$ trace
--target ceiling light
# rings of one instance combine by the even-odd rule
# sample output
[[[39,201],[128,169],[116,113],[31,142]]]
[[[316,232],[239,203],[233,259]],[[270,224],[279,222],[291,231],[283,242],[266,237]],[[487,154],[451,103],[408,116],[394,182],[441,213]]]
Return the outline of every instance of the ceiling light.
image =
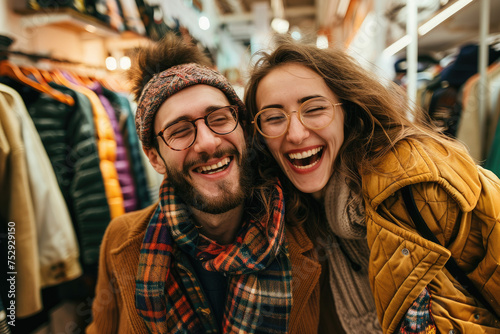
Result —
[[[111,71],[118,69],[117,68],[117,62],[115,58],[111,56],[110,56],[105,59],[106,68]]]
[[[420,26],[418,30],[419,35],[423,36],[434,28],[441,23],[453,15],[474,0],[459,0],[454,3]]]
[[[120,68],[124,70],[126,70],[130,69],[131,65],[131,60],[128,56],[124,56],[120,58]]]
[[[302,37],[301,33],[298,31],[294,31],[291,33],[291,37],[295,40],[299,41]]]
[[[208,30],[210,27],[210,20],[205,16],[201,16],[199,19],[199,27],[203,30]]]
[[[271,27],[277,32],[282,34],[287,32],[289,28],[289,23],[287,20],[279,18],[274,18],[271,23]]]
[[[395,54],[410,44],[411,38],[409,35],[406,35],[396,41],[388,47],[383,51],[383,54],[387,56],[391,56]]]
[[[432,18],[423,24],[418,28],[418,34],[421,36],[425,35],[437,26],[460,10],[473,1],[474,0],[458,0],[448,7],[443,10]],[[395,54],[410,44],[411,39],[409,35],[405,35],[385,49],[383,52],[386,56],[391,56]]]
[[[323,35],[318,35],[317,37],[316,46],[320,49],[325,49],[329,47],[329,44],[327,36]]]

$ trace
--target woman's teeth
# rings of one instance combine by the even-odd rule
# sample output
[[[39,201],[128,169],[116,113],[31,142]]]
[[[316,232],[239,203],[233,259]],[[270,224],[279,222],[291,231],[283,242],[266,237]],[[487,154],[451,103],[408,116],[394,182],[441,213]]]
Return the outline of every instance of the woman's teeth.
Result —
[[[212,174],[224,169],[228,166],[231,160],[229,157],[227,157],[215,164],[208,166],[202,166],[196,169],[196,172],[201,173],[208,174]]]
[[[295,165],[293,166],[299,169],[305,169],[313,167],[315,165],[320,161],[318,160],[314,161],[314,162],[310,164],[305,166],[301,166],[293,164]]]
[[[313,149],[302,152],[294,153],[289,153],[288,156],[290,161],[296,169],[305,169],[310,168],[316,165],[320,160],[323,153],[323,147],[318,147]]]
[[[290,153],[289,156],[290,159],[302,159],[310,157],[313,155],[317,154],[319,152],[323,149],[323,147],[319,147],[317,148],[303,152],[295,153]]]

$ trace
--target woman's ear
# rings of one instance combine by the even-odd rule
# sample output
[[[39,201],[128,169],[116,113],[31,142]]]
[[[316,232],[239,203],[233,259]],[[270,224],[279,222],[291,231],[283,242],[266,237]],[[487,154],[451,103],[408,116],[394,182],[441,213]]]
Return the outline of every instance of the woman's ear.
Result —
[[[165,163],[163,159],[158,151],[159,149],[155,148],[151,148],[147,149],[143,146],[143,150],[146,155],[148,158],[150,163],[155,170],[156,171],[160,174],[164,175],[166,174],[166,170]]]

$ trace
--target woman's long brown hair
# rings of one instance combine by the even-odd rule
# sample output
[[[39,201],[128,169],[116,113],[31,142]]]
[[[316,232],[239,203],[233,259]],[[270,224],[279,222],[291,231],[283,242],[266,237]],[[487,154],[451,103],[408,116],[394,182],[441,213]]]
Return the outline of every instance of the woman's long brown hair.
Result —
[[[314,46],[302,44],[291,39],[281,37],[277,42],[277,48],[271,53],[258,53],[260,57],[251,70],[245,93],[245,103],[252,118],[259,111],[256,102],[256,93],[260,81],[273,70],[289,63],[302,65],[312,70],[322,77],[326,84],[341,102],[344,113],[344,140],[334,165],[334,171],[345,174],[349,188],[357,193],[361,194],[361,174],[368,171],[381,172],[377,167],[385,155],[394,148],[395,144],[402,139],[409,138],[419,141],[431,139],[440,143],[448,150],[459,150],[464,153],[464,148],[460,143],[445,136],[430,123],[425,113],[421,109],[407,103],[406,95],[398,85],[383,82],[373,74],[365,70],[341,49],[319,49]],[[289,223],[299,224],[309,221],[316,221],[308,229],[314,234],[323,230],[325,225],[318,222],[318,207],[312,198],[298,191],[283,174],[267,148],[264,138],[250,125],[246,132],[251,136],[251,144],[259,159],[259,174],[264,178],[278,175],[283,182],[287,197],[286,211]]]

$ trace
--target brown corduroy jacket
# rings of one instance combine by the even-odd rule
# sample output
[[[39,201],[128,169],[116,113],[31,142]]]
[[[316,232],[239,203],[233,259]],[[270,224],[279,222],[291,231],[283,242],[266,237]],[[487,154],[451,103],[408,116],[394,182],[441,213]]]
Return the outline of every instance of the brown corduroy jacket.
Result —
[[[113,220],[108,227],[101,245],[98,278],[95,297],[92,308],[93,314],[93,321],[85,331],[90,334],[99,333],[148,333],[145,323],[136,311],[135,302],[135,286],[139,257],[139,253],[148,223],[156,207],[153,205],[145,209],[121,216]],[[286,232],[293,276],[292,287],[293,302],[289,325],[289,333],[296,333],[300,334],[317,333],[319,320],[319,308],[320,290],[319,279],[321,271],[321,266],[317,259],[317,255],[312,243],[301,227],[288,227]]]

